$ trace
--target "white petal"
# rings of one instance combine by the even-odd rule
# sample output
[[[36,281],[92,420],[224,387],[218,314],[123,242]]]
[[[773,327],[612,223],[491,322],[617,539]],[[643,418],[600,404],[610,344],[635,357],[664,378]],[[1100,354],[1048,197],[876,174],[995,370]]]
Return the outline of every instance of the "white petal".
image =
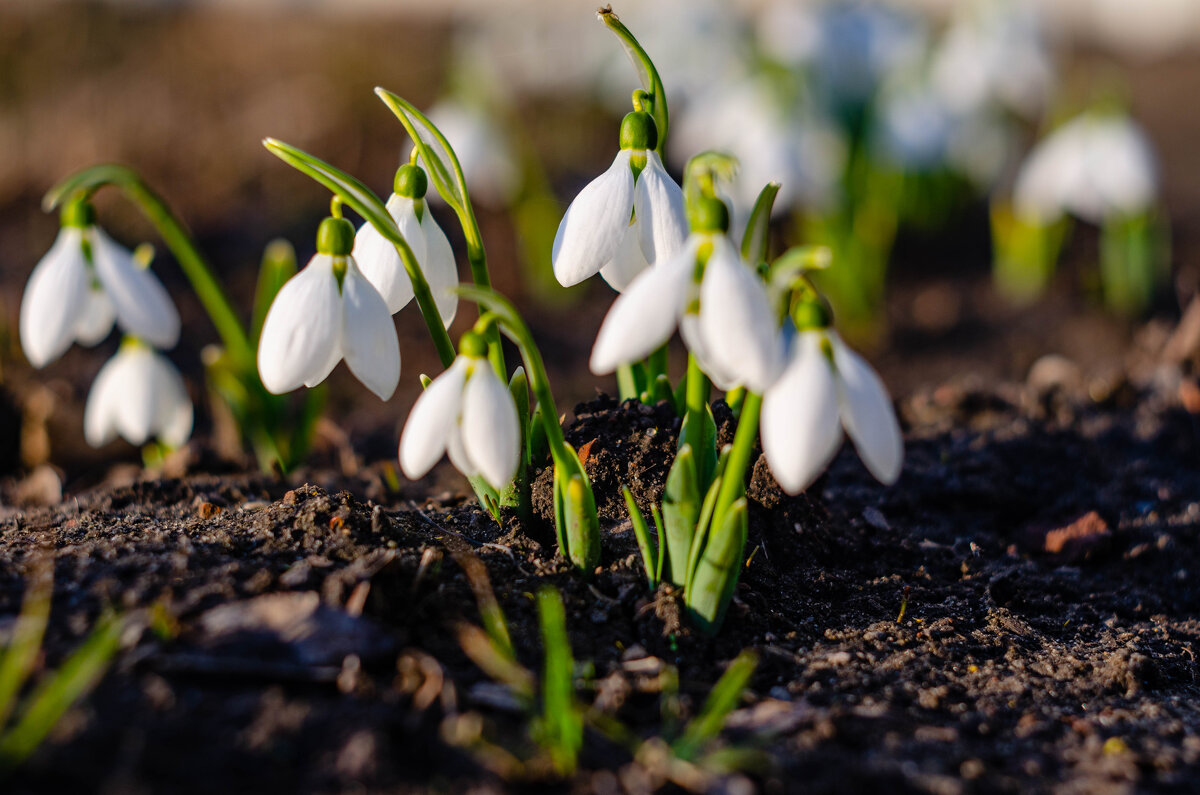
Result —
[[[429,471],[445,452],[451,434],[457,426],[468,360],[459,356],[448,369],[432,381],[415,402],[402,432],[399,447],[399,460],[405,475],[411,479],[420,478]]]
[[[76,323],[85,304],[89,280],[88,269],[82,248],[82,230],[71,227],[61,228],[53,245],[34,268],[27,283],[20,308],[19,327],[21,344],[26,357],[34,367],[40,368],[62,355],[74,340]]]
[[[317,383],[316,377],[324,378],[340,358],[342,326],[342,301],[338,291],[330,256],[318,254],[280,289],[265,319],[258,349],[258,369],[264,385],[271,393],[280,394],[296,389],[307,382]]]
[[[629,223],[633,208],[634,182],[629,163],[631,154],[629,150],[621,150],[609,168],[584,188],[571,203],[558,228],[552,250],[553,269],[556,277],[563,286],[572,286],[597,273],[613,256]]]
[[[680,320],[679,325],[680,335],[689,351],[695,358],[700,368],[719,389],[728,391],[739,385],[735,374],[726,372],[720,367],[714,363],[704,337],[700,331],[699,322],[699,316],[693,312],[688,312]]]
[[[158,395],[156,415],[154,421],[154,432],[157,439],[167,446],[174,448],[182,446],[190,436],[193,426],[193,407],[184,382],[179,372],[168,359],[160,354],[155,354],[156,380],[156,388]]]
[[[122,348],[117,355],[119,370],[113,377],[122,394],[115,407],[115,418],[117,429],[121,436],[135,446],[140,446],[150,439],[154,433],[160,400],[158,389],[158,369],[156,365],[154,352],[142,346]]]
[[[461,422],[462,442],[469,459],[488,483],[498,490],[503,490],[512,482],[517,470],[520,454],[520,430],[516,407],[510,392],[487,360],[480,359],[475,362],[474,372],[467,381],[464,391]]]
[[[454,467],[467,478],[473,478],[479,474],[479,468],[472,462],[463,442],[461,424],[455,423],[448,434],[446,442],[446,454]]]
[[[641,248],[646,261],[652,265],[674,256],[683,246],[687,233],[687,227],[682,190],[664,169],[657,153],[652,151],[647,154],[647,164],[637,179],[634,199],[635,225],[638,229]]]
[[[411,285],[400,258],[393,245],[388,241],[369,223],[364,223],[356,233],[353,248],[353,255],[363,274],[385,299],[389,311],[393,313],[403,308],[414,297]]]
[[[170,349],[177,343],[180,331],[179,315],[168,293],[150,269],[139,267],[129,252],[111,239],[99,227],[92,227],[91,235],[95,273],[111,301],[120,327],[129,334],[162,349]]]
[[[792,359],[780,378],[764,395],[761,413],[761,437],[763,450],[772,473],[779,484],[789,494],[798,494],[809,486],[828,465],[837,451],[841,438],[837,389],[832,367],[821,348],[822,332],[809,331],[798,334]]]
[[[674,331],[692,290],[696,251],[700,240],[693,237],[676,258],[641,272],[614,302],[602,324],[591,354],[589,365],[593,373],[600,375],[613,372],[619,365],[641,360],[666,342]]]
[[[624,292],[634,278],[649,266],[640,244],[637,225],[630,225],[626,230],[618,247],[612,258],[600,269],[600,274],[609,285],[618,292]]]
[[[425,236],[426,259],[421,262],[424,274],[428,282],[444,326],[448,329],[457,314],[458,296],[454,291],[459,282],[456,262],[453,250],[446,236],[434,219],[427,206],[420,224]]]
[[[778,326],[763,282],[749,267],[743,264],[733,246],[723,235],[715,239],[714,250],[707,264],[700,289],[700,317],[699,326],[712,366],[756,393],[762,394],[777,378],[782,367],[782,354]]]
[[[836,334],[831,333],[839,392],[842,422],[866,467],[875,478],[888,486],[899,478],[903,457],[903,439],[891,400],[881,379],[863,359],[845,345]]]
[[[112,330],[115,319],[115,310],[103,288],[94,287],[88,290],[75,327],[75,336],[78,342],[85,346],[93,346],[105,339]]]
[[[342,289],[343,313],[342,353],[349,368],[356,377],[382,400],[387,400],[393,394],[399,380],[401,361],[398,340],[392,318],[383,299],[355,265],[353,258],[348,258],[347,267]]]
[[[87,443],[93,447],[102,447],[117,436],[116,417],[116,407],[124,397],[124,387],[118,380],[121,368],[118,354],[103,365],[90,388],[85,408],[84,423],[84,433]]]

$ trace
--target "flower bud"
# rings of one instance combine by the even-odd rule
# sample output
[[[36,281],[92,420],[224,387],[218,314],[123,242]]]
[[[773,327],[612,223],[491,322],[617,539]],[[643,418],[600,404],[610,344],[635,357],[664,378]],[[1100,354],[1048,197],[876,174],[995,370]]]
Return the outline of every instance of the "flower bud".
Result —
[[[724,233],[728,231],[730,222],[728,209],[721,200],[711,196],[700,196],[696,200],[689,202],[686,209],[689,226],[694,233]]]
[[[461,337],[459,343],[459,350],[462,355],[474,358],[483,358],[487,356],[487,343],[483,337],[473,331],[466,331]]]
[[[821,330],[832,326],[833,319],[831,307],[824,298],[817,296],[812,296],[798,303],[792,312],[792,319],[797,331]]]
[[[652,150],[657,147],[658,133],[656,124],[651,114],[641,111],[633,111],[626,115],[623,120],[620,128],[619,145],[622,150],[627,149],[645,151]]]
[[[317,249],[318,253],[335,257],[344,257],[350,255],[353,248],[355,229],[349,221],[341,218],[327,217],[320,224],[317,235]]]
[[[405,198],[416,199],[423,199],[428,189],[428,178],[425,172],[421,167],[411,164],[404,164],[396,172],[394,180],[394,193]]]

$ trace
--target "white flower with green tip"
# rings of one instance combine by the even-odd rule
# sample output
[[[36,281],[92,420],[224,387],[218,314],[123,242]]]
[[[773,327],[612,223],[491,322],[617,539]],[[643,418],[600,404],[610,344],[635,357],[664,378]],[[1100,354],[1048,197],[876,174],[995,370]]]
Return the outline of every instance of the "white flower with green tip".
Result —
[[[623,291],[639,273],[674,256],[682,248],[686,231],[682,191],[666,171],[655,149],[657,134],[653,119],[647,112],[635,111],[626,116],[621,128],[621,148],[611,166],[582,190],[571,203],[558,228],[553,246],[552,259],[555,276],[563,286],[573,286],[598,273],[616,290]]]
[[[717,216],[711,226],[703,224],[689,236],[680,254],[640,274],[613,304],[600,329],[588,364],[596,375],[609,374],[622,365],[640,361],[667,342],[678,326],[688,347],[704,371],[723,389],[740,384],[759,394],[768,388],[780,374],[783,355],[773,311],[765,286],[754,270],[745,264],[724,231],[728,225],[728,212],[719,200],[708,199]]]
[[[468,477],[480,476],[495,489],[502,490],[512,482],[519,465],[521,436],[515,403],[506,385],[498,376],[486,356],[486,343],[475,333],[464,334],[460,347],[462,351],[449,368],[431,382],[415,403],[403,430],[399,447],[399,459],[403,472],[411,479],[421,478],[446,454],[461,473]]]
[[[60,356],[76,341],[89,347],[106,338],[115,323],[126,333],[166,350],[178,343],[180,318],[166,290],[150,270],[137,264],[130,253],[94,224],[94,212],[87,202],[72,202],[63,209],[63,224],[53,246],[32,271],[21,302],[19,326],[22,349],[30,363],[39,369]]]
[[[101,368],[90,389],[85,408],[84,427],[86,441],[93,447],[101,447],[119,436],[132,444],[141,446],[153,438],[170,447],[179,447],[189,439],[193,425],[193,406],[182,378],[178,371],[167,358],[152,348],[138,341],[127,339],[114,357]]]
[[[325,380],[342,358],[353,374],[383,401],[391,397],[398,382],[401,362],[397,336],[387,305],[371,282],[362,274],[350,253],[354,231],[348,220],[327,217],[319,229],[317,252],[308,265],[281,287],[265,319],[258,347],[258,368],[263,384],[271,393],[282,394],[304,386],[312,387]]]
[[[809,487],[831,462],[841,443],[843,427],[872,476],[889,486],[899,478],[903,457],[903,439],[891,400],[878,374],[857,354],[849,348],[834,330],[818,325],[797,332],[792,342],[788,365],[779,379],[764,395],[761,413],[761,438],[764,455],[777,482],[788,494],[797,494]]]
[[[451,245],[430,211],[424,198],[427,192],[428,180],[424,170],[414,165],[404,165],[396,172],[394,191],[386,202],[386,207],[409,246],[428,283],[443,324],[448,329],[456,314],[458,299],[454,289],[458,284],[457,265]],[[355,235],[353,255],[360,270],[384,298],[390,313],[396,314],[414,298],[412,283],[393,244],[382,236],[370,223],[364,223]]]

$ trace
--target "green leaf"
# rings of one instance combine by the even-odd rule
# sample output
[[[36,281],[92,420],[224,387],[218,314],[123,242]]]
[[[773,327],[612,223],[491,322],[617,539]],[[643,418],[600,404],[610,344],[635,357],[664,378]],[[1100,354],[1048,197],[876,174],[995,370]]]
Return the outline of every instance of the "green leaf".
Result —
[[[536,733],[540,741],[548,751],[559,774],[565,776],[573,774],[583,742],[583,716],[576,702],[573,678],[574,665],[566,628],[565,612],[559,592],[551,587],[543,587],[538,592],[538,606],[545,659],[542,687],[543,713]]]
[[[725,513],[721,525],[711,532],[697,563],[696,568],[685,594],[685,602],[690,617],[700,630],[711,635],[718,631],[723,620],[739,576],[748,532],[747,502],[744,497],[736,501]]]
[[[696,526],[696,531],[689,554],[687,573],[685,584],[685,592],[691,588],[700,557],[706,543],[722,481],[724,470],[728,462],[729,449],[728,445],[719,458],[715,474],[703,501],[699,519]]]
[[[736,708],[757,666],[757,655],[750,649],[741,652],[732,662],[712,689],[701,712],[686,727],[683,736],[672,745],[672,749],[677,757],[686,760],[693,760],[707,742],[717,737],[730,713]]]
[[[698,491],[706,490],[713,476],[718,458],[716,443],[717,431],[714,417],[710,407],[706,402],[702,413],[694,412],[685,412],[679,435],[682,444],[688,439],[693,446],[693,452],[697,454],[696,465],[696,482]],[[692,423],[698,421],[700,425],[699,433],[695,434],[692,429]]]
[[[657,562],[658,555],[650,539],[648,526],[628,487],[622,486],[622,492],[641,554],[649,585],[651,589],[657,588],[659,567],[661,564]]]
[[[0,654],[0,727],[3,727],[14,708],[20,689],[31,673],[37,661],[49,616],[53,586],[53,561],[46,559],[37,563],[32,572],[20,614],[13,629],[10,641]]]
[[[401,97],[381,87],[376,87],[375,92],[401,122],[415,145],[435,187],[444,200],[461,216],[466,212],[469,202],[467,189],[460,163],[450,144],[440,130],[420,111]]]
[[[758,195],[744,233],[741,246],[742,259],[752,264],[766,261],[768,251],[770,218],[775,199],[781,186],[776,182],[769,182]]]
[[[30,697],[28,706],[15,726],[0,737],[0,765],[11,767],[26,759],[36,749],[57,723],[64,713],[98,683],[118,649],[125,624],[122,619],[110,616],[101,620],[83,644],[70,655],[59,670],[45,677]]]
[[[617,37],[638,74],[641,85],[652,97],[652,111],[658,131],[658,139],[657,152],[662,158],[669,129],[669,114],[664,86],[657,70],[648,54],[629,30],[612,11],[610,6],[597,12],[599,19]]]
[[[285,162],[318,182],[343,200],[345,204],[370,223],[390,242],[407,246],[406,242],[384,204],[366,185],[351,175],[312,155],[277,139],[267,138],[262,142],[266,149]]]
[[[598,517],[590,483],[579,465],[579,471],[568,475],[563,492],[563,507],[565,514],[564,534],[567,542],[566,549],[568,559],[580,570],[589,575],[600,562],[600,547]]]
[[[679,451],[668,475],[664,490],[662,513],[665,535],[664,545],[667,551],[666,577],[671,582],[680,587],[685,586],[688,562],[701,508],[701,499],[698,485],[695,461],[690,445],[685,445]]]
[[[252,345],[257,347],[265,317],[275,297],[284,284],[298,272],[295,251],[291,243],[281,238],[272,241],[265,247],[259,270],[254,299],[250,340]]]
[[[521,435],[519,448],[520,452],[518,470],[513,483],[502,495],[502,504],[508,506],[516,506],[523,521],[529,521],[532,512],[530,484],[529,479],[531,463],[530,438],[530,402],[528,380],[523,367],[518,366],[510,379],[508,387],[517,409],[518,425]]]

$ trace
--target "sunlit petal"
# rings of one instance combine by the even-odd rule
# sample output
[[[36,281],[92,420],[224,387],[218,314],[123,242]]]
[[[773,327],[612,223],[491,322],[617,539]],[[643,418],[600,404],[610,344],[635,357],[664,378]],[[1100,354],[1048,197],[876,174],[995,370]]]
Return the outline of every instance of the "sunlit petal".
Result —
[[[634,181],[629,163],[630,150],[622,150],[616,157],[609,169],[586,186],[571,203],[558,228],[552,250],[553,268],[557,279],[565,286],[572,286],[597,273],[614,255],[630,219],[633,207]]]
[[[93,447],[101,447],[114,439],[117,435],[116,416],[116,406],[123,399],[124,387],[119,381],[121,367],[116,356],[103,365],[93,382],[88,394],[84,416],[84,436],[88,444]]]
[[[399,448],[399,460],[405,475],[411,479],[416,479],[427,473],[446,451],[450,435],[457,427],[467,363],[466,359],[459,356],[449,368],[431,382],[415,402],[407,420],[401,436]]]
[[[79,316],[84,307],[88,290],[88,270],[82,247],[82,229],[66,227],[61,229],[53,245],[35,267],[30,276],[21,302],[19,324],[21,345],[26,357],[34,367],[40,368],[62,355],[73,342]]]
[[[193,406],[181,375],[168,359],[160,354],[155,354],[157,403],[156,415],[154,419],[155,435],[160,442],[173,448],[182,446],[190,437],[193,426]]]
[[[122,347],[115,358],[119,363],[118,374],[113,377],[122,394],[115,406],[115,418],[117,429],[121,436],[135,446],[139,446],[150,440],[154,434],[159,404],[162,396],[158,392],[158,370],[154,351],[139,345],[132,347]]]
[[[773,475],[782,488],[789,494],[797,494],[806,489],[824,470],[837,452],[841,437],[837,388],[832,366],[821,348],[822,333],[809,331],[797,335],[791,361],[779,379],[764,395],[761,413],[761,435],[763,450]]]
[[[309,265],[293,277],[280,289],[265,319],[258,349],[258,367],[264,386],[273,393],[280,394],[293,390],[319,376],[323,379],[340,357],[340,343],[342,331],[342,304],[329,255],[318,254],[310,261]]]
[[[600,270],[600,274],[609,285],[619,292],[623,292],[637,275],[647,268],[648,264],[642,250],[636,225],[630,225],[622,237],[621,242],[613,256]]]
[[[652,151],[647,154],[647,164],[639,176],[635,189],[634,209],[640,244],[645,260],[652,265],[674,256],[683,246],[687,233],[687,229],[682,190],[664,169],[657,153]]]
[[[835,334],[831,333],[838,384],[842,421],[867,469],[882,483],[890,485],[898,479],[901,470],[903,457],[903,439],[891,400],[884,385],[877,374],[860,356],[848,348]]]
[[[108,336],[112,329],[115,321],[115,310],[103,288],[93,287],[87,291],[75,328],[76,341],[85,346],[96,345]]]
[[[463,446],[469,459],[488,483],[498,490],[502,490],[510,484],[516,474],[520,452],[520,431],[516,407],[507,387],[487,361],[481,359],[476,362],[473,374],[467,381],[464,391],[461,424]]]
[[[342,353],[349,368],[356,377],[382,400],[390,399],[399,380],[401,361],[398,341],[390,312],[381,296],[359,271],[352,258],[348,258],[347,267],[342,289],[343,313]]]
[[[459,282],[456,262],[453,250],[445,234],[435,220],[427,206],[421,221],[421,227],[424,233],[426,248],[426,259],[421,262],[424,274],[428,282],[444,326],[448,328],[456,315],[458,303],[458,295],[454,291]]]
[[[90,236],[93,247],[93,260],[95,273],[112,303],[118,325],[127,333],[161,349],[170,349],[177,343],[180,331],[179,315],[169,295],[159,280],[149,268],[139,267],[129,252],[110,238],[99,227],[93,227]]]

